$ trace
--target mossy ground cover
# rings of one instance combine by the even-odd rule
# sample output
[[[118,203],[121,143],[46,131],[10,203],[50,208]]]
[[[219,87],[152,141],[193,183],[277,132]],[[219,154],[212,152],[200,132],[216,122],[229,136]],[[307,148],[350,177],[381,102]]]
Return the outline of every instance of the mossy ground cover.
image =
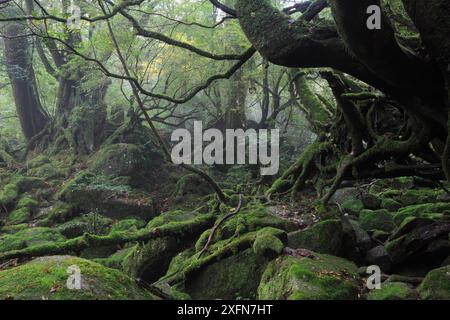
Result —
[[[40,258],[26,264],[0,272],[0,299],[28,300],[116,300],[129,299],[152,300],[156,298],[153,295],[136,285],[135,281],[120,272],[116,270],[107,268],[94,262],[74,257],[66,256],[55,256],[51,257]],[[67,288],[68,270],[69,266],[77,266],[81,272],[81,290],[71,290]]]

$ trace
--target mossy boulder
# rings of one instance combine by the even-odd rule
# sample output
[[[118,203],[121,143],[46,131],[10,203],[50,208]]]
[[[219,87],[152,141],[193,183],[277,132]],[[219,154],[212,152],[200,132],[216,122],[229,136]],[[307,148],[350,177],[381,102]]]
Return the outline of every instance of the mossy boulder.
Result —
[[[29,177],[23,176],[18,174],[9,178],[8,181],[0,191],[0,205],[7,207],[17,199],[22,192],[27,192],[32,190],[36,188],[41,188],[46,185],[45,181],[39,178]]]
[[[7,224],[12,225],[22,224],[25,223],[29,222],[31,215],[30,210],[27,208],[18,208],[20,209],[16,209],[8,215],[7,222]]]
[[[111,232],[119,232],[132,231],[136,231],[146,226],[146,222],[140,219],[129,218],[131,219],[126,219],[118,221],[119,222],[114,223],[111,229]]]
[[[429,272],[421,284],[418,289],[421,299],[428,300],[450,300],[450,266],[446,266],[441,268],[433,270]]]
[[[0,299],[29,300],[40,300],[44,299],[53,300],[152,300],[156,298],[153,295],[136,285],[135,281],[125,275],[117,270],[111,269],[94,262],[74,257],[66,256],[54,256],[40,258],[23,265],[10,269],[0,271]],[[68,272],[70,266],[77,266],[81,272],[81,290],[70,290],[67,286],[67,281],[70,275]]]
[[[59,195],[60,199],[66,201],[74,207],[89,212],[97,212],[113,219],[121,219],[133,216],[143,219],[147,221],[159,214],[156,204],[151,196],[141,191],[136,190],[113,179],[107,176],[99,176],[86,172],[82,172],[73,179],[66,183]]]
[[[101,149],[90,158],[88,162],[89,168],[90,171],[97,174],[116,177],[124,176],[131,177],[132,180],[143,180],[143,174],[161,165],[161,157],[157,154],[137,145],[133,144],[120,143],[118,144],[112,144]]]
[[[368,193],[362,195],[361,200],[364,206],[364,208],[371,210],[375,210],[380,209],[381,204],[382,200],[378,197],[372,194]]]
[[[3,187],[0,191],[0,205],[6,207],[10,205],[15,202],[21,193],[30,191],[36,188],[39,188],[45,186],[44,180],[37,178],[18,175],[13,175],[15,176],[9,177],[8,181]]]
[[[35,223],[39,226],[52,226],[58,223],[63,223],[73,218],[73,212],[74,214],[73,206],[67,203],[61,201],[57,201],[50,206],[46,208],[42,208],[35,217],[38,221]]]
[[[146,243],[136,244],[124,259],[123,264],[124,271],[129,275],[135,278],[139,278],[151,283],[166,273],[172,259],[179,253],[191,246],[204,230],[198,231],[193,230],[189,233],[184,233],[180,232],[179,236],[170,238],[164,237],[153,239]],[[154,229],[169,224],[177,225],[193,223],[198,219],[197,215],[192,212],[172,211],[163,214],[153,219],[147,224],[146,229]]]
[[[435,221],[431,219],[417,218],[407,218],[389,240],[386,244],[386,249],[392,261],[397,264],[409,261],[426,261],[430,263],[439,266],[448,255],[450,248],[449,234],[450,230],[450,221]]]
[[[8,215],[7,222],[8,224],[12,225],[25,223],[29,221],[34,213],[35,213],[38,206],[38,202],[32,198],[25,194],[19,200],[15,210]]]
[[[153,239],[144,244],[137,244],[129,251],[123,262],[123,269],[125,273],[134,278],[139,278],[144,280],[149,283],[152,283],[165,274],[166,271],[169,266],[172,259],[176,254],[182,251],[186,248],[186,244],[174,238],[156,238],[158,239]]]
[[[381,208],[384,209],[385,209],[391,212],[395,212],[402,208],[402,204],[392,199],[383,199],[381,203]]]
[[[185,291],[194,299],[227,299],[231,300],[238,299],[255,299],[258,286],[265,268],[269,260],[262,255],[255,253],[253,249],[248,249],[223,260],[214,263],[189,276],[185,284]]]
[[[105,235],[110,232],[113,220],[98,214],[94,213],[90,213],[88,214],[84,214],[79,217],[73,219],[59,226],[58,229],[62,234],[68,238],[74,238],[82,235],[86,233],[98,235]]]
[[[361,200],[361,192],[362,191],[357,188],[351,187],[347,188],[342,188],[336,191],[335,193],[330,200],[331,203],[337,203],[341,205],[345,202],[351,200]]]
[[[202,179],[196,174],[188,174],[178,179],[175,187],[174,194],[177,197],[182,197],[188,195],[201,195],[199,196],[211,194],[213,191],[209,185]]]
[[[293,222],[275,215],[266,207],[260,203],[252,203],[241,209],[241,211],[223,224],[216,233],[213,242],[230,238],[236,236],[242,235],[248,232],[258,231],[259,230],[268,227],[279,229],[288,232],[295,231],[298,227]]]
[[[348,200],[344,202],[341,206],[342,210],[350,215],[355,216],[359,216],[359,213],[364,209],[364,205],[362,201],[357,199],[355,200]]]
[[[40,155],[27,162],[27,173],[29,176],[38,177],[48,180],[62,178],[66,177],[68,173],[68,168],[62,164],[52,160],[48,157],[44,155]]]
[[[389,283],[383,283],[380,290],[372,290],[368,295],[367,299],[370,300],[418,300],[418,293],[407,284],[399,282],[391,282]]]
[[[109,268],[111,268],[119,270],[123,270],[123,262],[133,248],[134,247],[127,247],[116,252],[106,258],[96,258],[92,260],[103,265]]]
[[[281,254],[286,245],[288,241],[288,237],[285,231],[269,227],[267,227],[257,232],[256,238],[253,244],[253,250],[255,254],[263,256],[270,258],[275,257]]]
[[[293,232],[288,235],[288,246],[292,248],[300,248],[307,249],[321,253],[337,255],[341,252],[343,237],[343,227],[340,220],[327,220],[319,223],[308,229]]]
[[[377,211],[369,210],[362,210],[359,217],[359,222],[362,228],[367,231],[376,230],[380,230],[390,232],[395,229],[395,225],[394,221],[393,214],[386,210],[375,210]]]
[[[312,257],[304,257],[282,256],[269,263],[262,277],[258,290],[258,298],[262,300],[350,300],[357,299],[359,291],[358,276],[358,269],[353,263],[341,258],[329,255],[316,254]]]
[[[50,244],[54,242],[64,241],[65,237],[58,231],[53,229],[47,228],[38,227],[36,228],[29,228],[21,230],[13,234],[6,234],[0,236],[0,252],[4,252],[14,250],[19,250],[28,247],[39,245]]]
[[[400,225],[406,218],[411,217],[429,217],[429,216],[437,213],[443,215],[440,217],[446,216],[450,217],[450,203],[444,202],[437,202],[435,203],[425,203],[404,207],[398,210],[394,217],[394,220],[397,225]]]

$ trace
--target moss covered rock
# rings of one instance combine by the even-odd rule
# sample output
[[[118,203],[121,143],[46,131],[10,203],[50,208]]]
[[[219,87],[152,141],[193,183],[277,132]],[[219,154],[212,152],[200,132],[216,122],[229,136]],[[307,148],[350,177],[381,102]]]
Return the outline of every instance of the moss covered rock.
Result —
[[[407,284],[399,282],[392,282],[390,283],[383,283],[380,290],[372,290],[368,295],[368,300],[418,300],[418,293]]]
[[[155,297],[143,289],[138,287],[134,281],[122,273],[116,270],[107,268],[94,262],[78,258],[67,256],[51,256],[37,259],[23,265],[10,269],[0,271],[0,299],[31,300],[40,300],[44,299],[55,300],[99,300],[146,299],[153,300]],[[67,281],[69,276],[68,269],[72,266],[77,266],[81,272],[81,290],[71,290],[67,288]]]
[[[114,181],[111,177],[103,176],[98,176],[87,172],[83,172],[67,183],[60,192],[59,197],[75,207],[85,211],[98,212],[110,218],[117,219],[121,219],[133,216],[141,218],[147,221],[159,213],[156,205],[153,199],[146,193],[133,189],[127,185],[121,184],[120,181]]]
[[[364,205],[362,201],[357,199],[355,200],[348,200],[344,202],[341,206],[341,207],[344,212],[354,216],[359,216],[359,213],[364,209]]]
[[[29,176],[38,177],[48,180],[61,178],[65,178],[68,174],[68,167],[65,165],[58,162],[52,160],[48,157],[44,155],[40,155],[27,162],[27,173]]]
[[[69,220],[73,217],[73,206],[67,203],[61,201],[57,201],[49,207],[40,210],[40,211],[35,218],[39,221],[36,222],[36,225],[45,227],[52,226],[57,223],[63,223]]]
[[[385,210],[375,210],[377,211],[369,210],[364,210],[360,212],[359,222],[362,228],[367,231],[374,230],[380,230],[390,232],[395,229],[395,225],[393,215],[389,211]]]
[[[430,300],[450,300],[450,266],[446,266],[441,268],[433,270],[429,272],[421,284],[418,289],[421,299]]]
[[[318,223],[309,229],[293,232],[288,235],[288,246],[292,248],[302,248],[307,249],[321,253],[336,255],[340,253],[342,247],[343,235],[343,228],[340,220],[326,220]]]
[[[236,236],[243,235],[244,233],[256,231],[268,227],[279,229],[289,232],[296,230],[297,228],[296,224],[273,214],[267,207],[259,203],[252,203],[244,208],[236,215],[226,221],[216,233],[214,241],[224,240]]]
[[[103,265],[109,268],[117,269],[119,270],[123,270],[123,263],[125,259],[129,254],[133,247],[127,247],[116,252],[106,258],[96,258],[92,260]]]
[[[38,227],[36,228],[29,228],[21,230],[13,234],[0,235],[0,252],[4,252],[14,250],[19,250],[24,248],[38,245],[49,244],[60,241],[64,241],[65,237],[58,231],[53,229],[47,228]]]
[[[176,237],[168,238],[164,237],[153,239],[145,243],[135,245],[123,261],[123,267],[126,273],[133,277],[143,279],[148,282],[151,283],[166,273],[172,259],[176,255],[191,246],[203,231],[192,230],[188,233],[181,233]],[[194,223],[199,218],[194,212],[172,211],[163,214],[151,220],[146,227],[148,230],[157,228],[169,224],[178,225]]]
[[[256,238],[253,244],[253,249],[255,254],[264,256],[269,258],[271,257],[275,257],[282,253],[287,243],[287,234],[282,230],[277,229],[268,227],[261,230],[257,232]]]
[[[352,263],[344,259],[329,255],[315,254],[313,258],[304,257],[300,258],[289,256],[283,256],[269,263],[262,277],[258,290],[258,298],[264,300],[339,300],[350,300],[357,299],[359,294],[357,267]]]
[[[132,248],[124,259],[123,262],[123,269],[125,273],[134,278],[139,278],[144,280],[149,283],[154,282],[164,274],[169,266],[172,258],[178,253],[186,248],[186,244],[181,242],[177,239],[173,238],[156,238],[158,239],[153,239],[144,244],[139,244]]]
[[[207,195],[212,193],[213,191],[209,185],[202,179],[196,174],[189,174],[179,178],[175,187],[174,195],[178,197],[189,195]]]
[[[30,220],[31,216],[30,210],[27,208],[20,208],[15,210],[8,215],[7,222],[8,224],[13,225],[21,224],[26,223]]]
[[[25,194],[19,200],[15,210],[8,215],[7,222],[8,224],[12,225],[25,223],[29,221],[34,213],[35,213],[38,206],[38,202],[32,198]]]
[[[416,205],[413,205],[401,208],[395,215],[394,218],[395,224],[400,225],[406,218],[413,217],[422,217],[424,218],[432,216],[437,213],[438,214],[443,214],[439,217],[450,216],[450,203],[442,202],[437,202],[435,203],[424,203]]]
[[[185,291],[194,299],[255,299],[257,290],[262,275],[268,260],[264,256],[255,253],[253,249],[248,249],[230,257],[210,265],[189,277],[185,284]]]
[[[90,213],[88,214],[84,214],[63,224],[58,227],[58,229],[62,234],[68,238],[74,238],[82,235],[86,233],[98,235],[104,235],[110,232],[113,220],[98,214],[94,213]]]
[[[142,174],[161,162],[160,157],[139,146],[132,144],[118,143],[120,144],[112,144],[101,149],[88,160],[89,170],[97,174],[117,177],[124,176],[128,176],[133,179],[142,179]]]
[[[13,175],[15,176],[9,177],[8,181],[3,187],[0,191],[0,205],[4,206],[6,207],[15,202],[19,196],[23,192],[27,192],[37,188],[45,186],[45,182],[41,179],[38,178],[28,177],[20,175]]]
[[[417,218],[407,218],[389,240],[386,244],[386,250],[394,263],[401,263],[407,261],[420,260],[439,265],[448,255],[450,248],[449,234],[450,230],[450,221],[435,221],[431,219]]]
[[[381,208],[384,209],[385,209],[391,212],[395,212],[399,210],[402,206],[402,204],[392,199],[383,199],[381,203]]]
[[[112,232],[113,232],[136,231],[142,228],[146,225],[145,221],[138,219],[130,218],[132,219],[126,219],[119,221],[112,226],[111,231]]]

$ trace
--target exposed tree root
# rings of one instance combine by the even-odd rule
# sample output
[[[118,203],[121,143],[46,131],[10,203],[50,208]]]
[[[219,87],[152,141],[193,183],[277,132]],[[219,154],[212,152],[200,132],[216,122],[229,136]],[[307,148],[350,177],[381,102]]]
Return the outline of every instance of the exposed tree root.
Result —
[[[214,263],[225,259],[234,255],[238,252],[251,248],[256,238],[257,232],[251,232],[231,242],[218,250],[207,256],[198,259],[194,262],[181,271],[168,275],[157,281],[154,285],[168,284],[172,286],[184,281],[187,277],[193,273],[198,271],[203,268]]]
[[[241,193],[239,196],[239,203],[236,209],[231,212],[226,214],[217,224],[215,224],[211,231],[207,241],[205,245],[199,254],[199,258],[200,257],[208,250],[216,232],[221,225],[229,219],[237,214],[241,210],[243,203],[244,196]]]
[[[15,259],[24,259],[43,256],[54,255],[58,255],[72,253],[79,253],[85,249],[93,247],[99,247],[115,245],[121,245],[132,242],[145,242],[155,238],[172,237],[177,237],[178,239],[189,238],[196,234],[200,234],[213,225],[216,217],[212,214],[204,214],[187,221],[175,222],[170,222],[160,227],[148,230],[144,229],[136,232],[130,233],[125,232],[115,233],[105,236],[100,236],[87,234],[64,242],[41,245],[30,247],[23,249],[0,253],[0,262]]]

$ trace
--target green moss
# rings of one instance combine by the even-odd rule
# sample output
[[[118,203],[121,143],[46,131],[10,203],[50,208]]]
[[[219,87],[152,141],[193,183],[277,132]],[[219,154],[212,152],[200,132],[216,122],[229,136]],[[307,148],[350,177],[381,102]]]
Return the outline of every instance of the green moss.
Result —
[[[7,222],[7,223],[11,225],[15,225],[25,223],[29,221],[31,217],[31,214],[29,209],[25,207],[23,208],[17,209],[12,212],[8,215]]]
[[[173,257],[179,252],[185,249],[185,244],[180,243],[176,238],[158,238],[157,239],[153,239],[144,244],[138,244],[132,248],[123,260],[123,269],[125,273],[134,278],[139,278],[151,283],[155,281],[165,273]]]
[[[311,228],[294,232],[289,234],[289,247],[294,248],[303,248],[322,253],[337,255],[340,253],[343,239],[343,228],[340,220],[326,220],[316,224]]]
[[[385,209],[391,212],[395,212],[401,208],[403,206],[399,202],[392,199],[383,199],[381,204],[381,208],[384,209]]]
[[[372,238],[382,243],[383,243],[389,238],[390,234],[390,233],[385,231],[379,230],[374,230],[372,234]]]
[[[211,233],[211,230],[205,230],[205,232],[203,232],[197,241],[195,245],[195,250],[196,252],[200,252],[203,249],[207,242]]]
[[[269,227],[257,232],[255,241],[253,244],[253,250],[255,254],[263,256],[270,258],[280,255],[283,251],[287,242],[287,235],[285,231]],[[284,239],[284,243],[282,240],[279,239]]]
[[[358,285],[357,267],[352,263],[344,259],[327,255],[316,254],[315,259],[307,258],[297,258],[290,256],[283,256],[269,263],[262,277],[258,290],[258,298],[262,300],[286,300],[316,300],[357,299],[359,290]]]
[[[53,243],[54,242],[63,241],[66,239],[58,231],[53,229],[47,228],[39,228],[31,228],[25,229],[13,234],[9,234],[0,236],[0,252],[5,252],[13,250],[19,250],[28,247]]]
[[[104,175],[108,175],[116,177],[121,176],[138,176],[140,172],[150,169],[152,165],[145,153],[144,149],[136,145],[120,143],[121,144],[112,144],[101,149],[88,160],[89,170],[94,173]]]
[[[343,203],[342,204],[341,206],[344,211],[345,212],[351,215],[358,216],[360,212],[364,209],[364,205],[361,200],[348,200]]]
[[[74,238],[82,235],[86,233],[98,235],[104,235],[109,233],[111,229],[111,225],[113,224],[113,220],[96,213],[89,213],[76,218],[69,221],[59,226],[58,229],[62,234],[68,238]]]
[[[13,234],[23,230],[29,228],[29,225],[26,223],[22,223],[24,224],[10,225],[4,226],[0,228],[0,235],[1,233],[6,234]]]
[[[42,179],[30,177],[27,177],[19,175],[15,175],[10,178],[9,181],[3,188],[0,192],[0,205],[6,206],[14,202],[18,197],[21,192],[26,192],[36,188],[42,187],[46,184]]]
[[[385,210],[378,210],[374,211],[370,210],[364,210],[360,212],[359,222],[362,228],[367,231],[376,230],[380,230],[388,232],[394,231],[395,227],[393,214]]]
[[[40,167],[43,165],[52,163],[51,162],[51,161],[47,156],[43,155],[39,155],[34,158],[28,161],[26,165],[27,165],[27,167],[31,169]]]
[[[442,213],[446,215],[450,216],[450,203],[442,203],[439,202],[435,203],[427,203],[409,206],[403,208],[399,210],[395,215],[394,220],[397,225],[401,224],[403,220],[409,217],[427,217],[431,213]]]
[[[287,232],[295,230],[298,227],[292,222],[274,215],[263,205],[259,203],[251,203],[244,208],[236,215],[224,223],[222,227],[216,232],[215,241],[227,239],[236,235],[241,235],[247,232],[257,231],[266,227],[271,227],[283,230]]]
[[[178,197],[188,195],[207,195],[212,193],[211,187],[202,179],[196,174],[189,174],[180,178],[177,182],[175,188],[174,195]]]
[[[35,210],[39,205],[38,201],[26,195],[25,195],[21,197],[17,205],[17,208],[27,208],[31,210]]]
[[[257,288],[264,270],[268,262],[266,258],[256,253],[251,249],[247,249],[232,256],[209,265],[201,269],[201,272],[194,273],[188,276],[185,283],[185,291],[194,299],[227,299],[231,300],[240,299],[255,299]]]
[[[0,204],[4,206],[8,205],[9,204],[15,200],[18,196],[19,191],[16,183],[8,183],[0,192]]]
[[[126,219],[118,222],[113,225],[111,229],[111,232],[135,231],[136,231],[144,227],[145,227],[146,223],[142,220],[138,219]]]
[[[429,272],[421,284],[418,289],[421,299],[428,300],[450,300],[450,266],[446,266],[441,268],[433,270]]]
[[[15,210],[9,214],[7,220],[7,224],[14,225],[29,222],[33,214],[36,210],[39,204],[37,201],[31,198],[27,195],[23,195],[18,202]]]
[[[398,282],[393,282],[391,283],[383,283],[381,289],[377,290],[372,290],[368,295],[368,300],[417,300],[418,296],[417,292],[409,287],[407,284]]]
[[[195,214],[192,212],[187,211],[175,210],[176,211],[172,211],[166,212],[154,218],[150,221],[146,227],[148,229],[159,227],[165,225],[166,223],[173,222],[179,222],[188,220],[193,218]]]
[[[132,188],[128,185],[124,184],[121,179],[114,179],[109,176],[94,175],[88,172],[82,172],[64,185],[59,194],[59,199],[65,201],[79,209],[93,212],[97,211],[106,216],[115,219],[120,219],[127,218],[131,216],[141,218],[147,221],[158,214],[158,210],[154,201],[151,196],[144,192]]]
[[[68,221],[73,215],[73,207],[69,204],[61,201],[57,201],[50,207],[46,211],[40,218],[37,224],[40,226],[51,226],[56,223],[62,223]]]
[[[390,199],[400,203],[407,206],[412,205],[419,204],[425,202],[434,202],[437,198],[446,192],[440,189],[434,189],[422,188],[420,189],[408,189],[404,190],[392,189],[382,192],[379,195],[381,198]]]
[[[107,268],[99,264],[86,260],[78,258],[66,256],[56,256],[50,257],[40,258],[26,264],[8,270],[0,271],[0,299],[31,300],[40,300],[44,299],[55,300],[102,300],[141,299],[154,299],[154,296],[138,287],[133,280],[116,270]],[[68,268],[71,266],[76,266],[80,268],[81,274],[81,290],[69,290],[66,285],[68,277]]]
[[[173,257],[171,261],[167,271],[167,275],[175,274],[176,273],[183,270],[187,264],[186,261],[190,259],[196,252],[193,248],[189,248]]]

